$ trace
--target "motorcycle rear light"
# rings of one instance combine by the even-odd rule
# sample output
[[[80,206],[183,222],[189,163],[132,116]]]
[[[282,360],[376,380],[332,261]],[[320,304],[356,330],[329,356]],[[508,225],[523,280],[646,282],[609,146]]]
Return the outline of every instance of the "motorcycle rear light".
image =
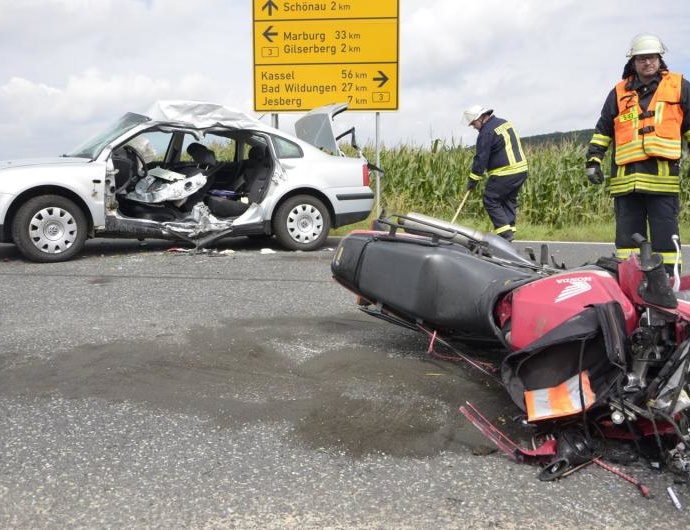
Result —
[[[367,164],[362,165],[363,177],[363,186],[369,186],[370,182],[370,176],[369,169]]]

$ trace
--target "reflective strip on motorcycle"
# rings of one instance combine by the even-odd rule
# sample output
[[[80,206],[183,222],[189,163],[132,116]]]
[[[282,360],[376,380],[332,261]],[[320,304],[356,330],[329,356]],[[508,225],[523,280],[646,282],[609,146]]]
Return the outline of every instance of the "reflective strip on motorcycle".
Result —
[[[586,410],[593,405],[596,397],[591,387],[587,371],[584,371],[571,377],[559,385],[554,387],[525,391],[524,395],[528,416],[528,421],[536,421],[572,415],[582,411],[582,401]],[[582,397],[580,393],[580,380],[582,388]]]

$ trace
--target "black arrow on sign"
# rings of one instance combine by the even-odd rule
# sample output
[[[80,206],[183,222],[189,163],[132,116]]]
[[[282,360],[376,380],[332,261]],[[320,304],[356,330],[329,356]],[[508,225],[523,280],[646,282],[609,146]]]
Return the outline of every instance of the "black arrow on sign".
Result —
[[[269,0],[262,6],[261,10],[268,10],[268,16],[272,16],[272,13],[273,9],[278,10],[278,6],[272,1],[274,0]]]
[[[278,36],[278,32],[273,32],[271,31],[273,27],[271,24],[263,33],[263,35],[269,42],[273,43],[272,37]]]
[[[381,81],[378,85],[379,88],[383,86],[389,79],[381,70],[377,70],[380,75],[379,77],[374,77],[373,80],[376,81]]]

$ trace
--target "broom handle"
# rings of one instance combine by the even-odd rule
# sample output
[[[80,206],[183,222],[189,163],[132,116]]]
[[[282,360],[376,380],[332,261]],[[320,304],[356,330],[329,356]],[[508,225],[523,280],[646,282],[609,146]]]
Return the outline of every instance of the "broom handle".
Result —
[[[462,209],[471,191],[472,190],[467,190],[467,191],[452,219],[450,223],[454,223]]]

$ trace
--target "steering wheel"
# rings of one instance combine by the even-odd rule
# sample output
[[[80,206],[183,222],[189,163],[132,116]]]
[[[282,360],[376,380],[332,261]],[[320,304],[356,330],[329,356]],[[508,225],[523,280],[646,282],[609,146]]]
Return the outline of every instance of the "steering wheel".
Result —
[[[147,169],[146,162],[141,154],[138,150],[133,147],[129,145],[124,145],[123,148],[129,156],[134,158],[137,163],[136,174],[141,178],[147,177]]]

